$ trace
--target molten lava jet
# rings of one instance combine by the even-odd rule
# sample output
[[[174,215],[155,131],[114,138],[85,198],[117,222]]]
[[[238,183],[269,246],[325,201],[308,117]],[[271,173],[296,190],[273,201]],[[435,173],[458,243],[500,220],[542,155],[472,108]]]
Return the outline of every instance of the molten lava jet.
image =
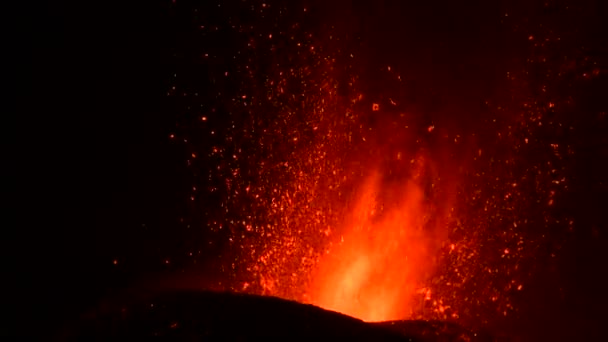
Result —
[[[426,246],[424,245],[422,207],[423,194],[419,186],[411,182],[403,186],[401,198],[395,198],[397,203],[388,205],[386,212],[382,212],[377,193],[379,190],[378,175],[373,175],[364,187],[363,191],[350,219],[341,236],[341,240],[321,262],[320,270],[313,294],[313,303],[325,308],[340,312],[369,321],[378,321],[402,318],[405,309],[409,307],[410,296],[414,293],[425,263],[429,256]]]
[[[434,268],[434,247],[437,241],[431,240],[436,229],[433,225],[436,220],[431,220],[430,210],[431,204],[425,193],[423,183],[423,174],[418,170],[414,170],[409,179],[388,182],[382,179],[386,176],[379,171],[372,172],[359,191],[354,194],[355,203],[343,225],[337,239],[320,260],[318,272],[315,274],[311,288],[311,299],[312,303],[327,309],[338,311],[368,321],[381,321],[402,319],[411,316],[417,304],[415,297]]]

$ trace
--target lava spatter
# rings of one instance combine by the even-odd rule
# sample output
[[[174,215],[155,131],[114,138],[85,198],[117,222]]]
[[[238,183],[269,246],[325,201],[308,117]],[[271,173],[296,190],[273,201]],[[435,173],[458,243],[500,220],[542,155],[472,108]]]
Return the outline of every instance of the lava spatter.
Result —
[[[179,83],[180,71],[176,72],[176,84],[167,93],[183,106],[170,140],[183,141],[188,153],[187,163],[193,168],[193,198],[208,198],[204,204],[193,199],[192,211],[205,211],[205,229],[216,233],[215,243],[220,244],[230,290],[270,295],[311,303],[371,321],[412,318],[453,320],[470,324],[488,324],[516,314],[529,279],[534,276],[534,258],[541,256],[550,264],[555,251],[544,251],[548,230],[573,224],[571,218],[558,216],[555,210],[570,181],[564,157],[575,152],[561,136],[574,129],[562,114],[569,102],[563,79],[593,77],[593,70],[582,74],[568,62],[546,66],[559,39],[549,32],[521,33],[526,28],[513,24],[515,37],[530,45],[530,56],[501,76],[502,88],[480,100],[479,112],[467,116],[466,125],[458,121],[458,103],[440,106],[441,95],[432,94],[429,106],[414,102],[414,88],[403,80],[426,77],[401,73],[398,66],[376,65],[375,83],[387,88],[368,90],[361,49],[348,44],[349,37],[329,23],[318,24],[308,6],[271,4],[235,5],[243,11],[240,17],[221,12],[228,22],[200,19],[194,27],[204,43],[217,42],[219,32],[230,31],[231,42],[221,51],[210,48],[219,44],[202,44],[191,57],[201,63],[205,93],[191,91],[195,86]]]

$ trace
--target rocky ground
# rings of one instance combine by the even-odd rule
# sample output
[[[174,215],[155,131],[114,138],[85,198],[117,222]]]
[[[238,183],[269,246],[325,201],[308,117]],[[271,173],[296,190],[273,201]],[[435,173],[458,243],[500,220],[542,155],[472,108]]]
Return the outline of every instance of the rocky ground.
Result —
[[[93,341],[125,339],[144,340],[148,339],[180,341],[228,340],[247,341],[270,337],[277,337],[289,339],[302,338],[343,339],[365,341],[472,341],[491,340],[486,336],[468,331],[459,326],[440,322],[410,321],[367,323],[351,317],[312,306],[270,297],[214,292],[190,291],[174,291],[155,295],[129,295],[118,300],[105,302],[99,308],[84,315],[64,328],[56,338],[62,341]]]

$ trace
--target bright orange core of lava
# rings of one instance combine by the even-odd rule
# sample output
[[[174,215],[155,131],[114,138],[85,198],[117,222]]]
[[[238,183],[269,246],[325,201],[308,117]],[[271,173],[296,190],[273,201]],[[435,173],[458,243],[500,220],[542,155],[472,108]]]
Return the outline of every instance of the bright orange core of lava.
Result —
[[[408,318],[415,303],[414,297],[421,287],[427,274],[433,267],[430,250],[427,222],[424,191],[415,179],[395,186],[383,184],[377,174],[370,177],[363,187],[339,237],[321,260],[319,270],[312,284],[310,294],[312,304],[359,318],[368,321],[380,321]]]

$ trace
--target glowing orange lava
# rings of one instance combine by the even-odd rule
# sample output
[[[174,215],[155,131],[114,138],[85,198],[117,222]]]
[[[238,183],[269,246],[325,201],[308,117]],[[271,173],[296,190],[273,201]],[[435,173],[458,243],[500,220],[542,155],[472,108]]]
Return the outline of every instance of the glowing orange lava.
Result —
[[[310,295],[312,303],[321,307],[350,315],[368,321],[380,321],[407,318],[411,313],[416,294],[433,266],[431,247],[428,235],[425,195],[423,189],[415,178],[392,185],[384,185],[379,172],[370,176],[359,194],[339,239],[320,261],[318,271],[311,287]]]

